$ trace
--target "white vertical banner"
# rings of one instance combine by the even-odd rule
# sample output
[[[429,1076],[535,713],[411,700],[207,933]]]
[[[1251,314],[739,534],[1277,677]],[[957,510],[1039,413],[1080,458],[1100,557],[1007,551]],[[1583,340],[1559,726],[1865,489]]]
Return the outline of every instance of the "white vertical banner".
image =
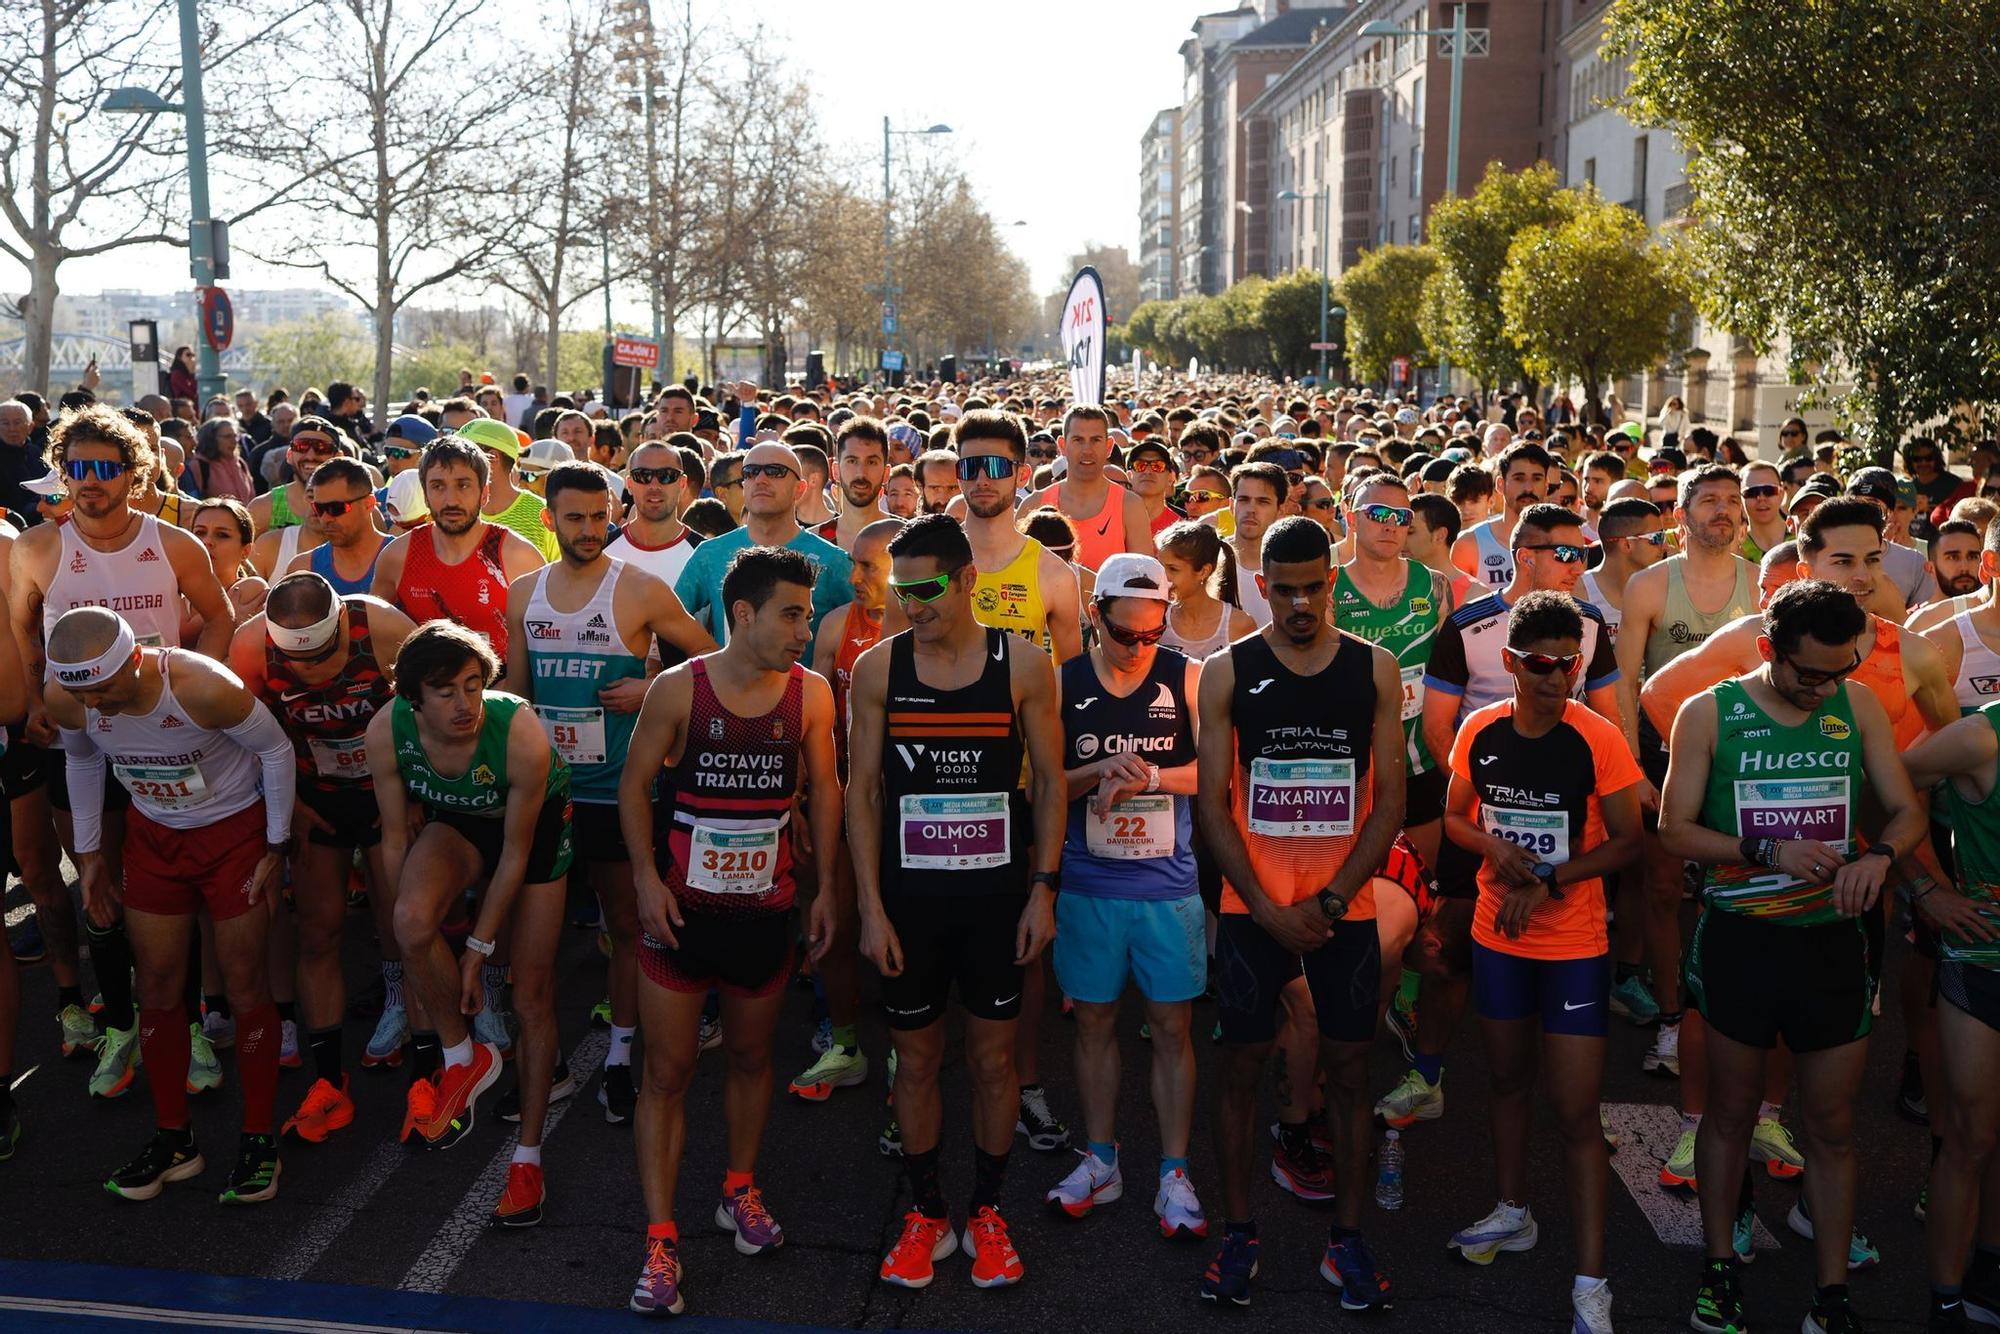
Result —
[[[1139,393],[1143,371],[1142,351],[1135,346],[1132,350],[1132,395],[1136,399]]]
[[[1100,404],[1104,401],[1106,356],[1105,335],[1108,318],[1101,279],[1094,267],[1084,266],[1074,278],[1063,311],[1059,333],[1062,347],[1070,369],[1072,404]]]

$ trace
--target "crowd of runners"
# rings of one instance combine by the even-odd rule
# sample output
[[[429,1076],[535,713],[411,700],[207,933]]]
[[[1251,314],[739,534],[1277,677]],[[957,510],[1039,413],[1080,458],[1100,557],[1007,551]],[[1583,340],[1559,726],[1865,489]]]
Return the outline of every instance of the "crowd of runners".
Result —
[[[218,1180],[224,1205],[273,1200],[285,1157],[362,1134],[448,1150],[487,1116],[519,1125],[493,1222],[540,1223],[547,1193],[540,1144],[551,1104],[593,1087],[604,1118],[632,1126],[647,1226],[630,1305],[681,1313],[683,1222],[710,1214],[746,1257],[783,1244],[790,1183],[757,1175],[760,1140],[777,1097],[820,1102],[885,1075],[890,1095],[878,1148],[901,1157],[910,1193],[880,1278],[918,1288],[960,1273],[982,1288],[1021,1282],[1007,1214],[1028,1205],[1006,1179],[1016,1143],[1074,1164],[1041,1169],[1031,1196],[1073,1218],[1150,1184],[1161,1237],[1206,1245],[1189,1291],[1209,1303],[1248,1305],[1258,1273],[1316,1266],[1355,1313],[1393,1306],[1396,1250],[1436,1244],[1372,1210],[1378,1136],[1444,1115],[1444,1058],[1470,1004],[1486,1057],[1494,1205],[1447,1244],[1468,1262],[1539,1244],[1528,1147],[1538,1103],[1560,1137],[1578,1334],[1613,1328],[1609,1276],[1636,1256],[1606,1256],[1610,1151],[1599,1101],[1613,1020],[1648,1026],[1644,1069],[1678,1081],[1683,1131],[1658,1186],[1699,1198],[1705,1253],[1688,1323],[1712,1334],[1745,1330],[1754,1181],[1802,1177],[1791,1228],[1813,1239],[1807,1334],[1859,1329],[1847,1274],[1880,1261],[1855,1226],[1857,1101],[1872,1027],[1891,1012],[1911,1037],[1894,1097],[1933,1133],[1924,1180],[1868,1181],[1908,1197],[1927,1228],[1932,1330],[2000,1324],[2000,452],[1912,440],[1903,471],[1835,467],[1837,442],[1782,430],[1778,458],[1696,427],[1657,439],[1638,424],[1584,424],[1518,397],[1428,406],[1237,377],[1114,384],[1112,403],[1073,403],[1050,376],[906,387],[668,386],[639,412],[470,376],[452,398],[422,395],[375,435],[352,388],[118,410],[73,396],[0,402],[10,635],[0,638],[0,759],[12,854],[58,995],[55,1015],[22,1015],[14,950],[0,951],[0,1159],[32,1152],[38,1125],[8,1083],[24,1022],[57,1026],[97,1098],[149,1093],[157,1126],[103,1188],[133,1202],[190,1181],[213,1187],[190,1100],[222,1084],[233,1046],[242,1133]],[[1262,1256],[1252,1201],[1266,1175],[1283,1192],[1332,1207],[1320,1255]],[[720,1047],[727,1162],[679,1195],[698,1056]],[[610,958],[606,995],[557,994],[557,947],[573,898],[595,900]],[[772,1069],[786,988],[809,975],[817,1059],[778,1091]],[[359,931],[379,953],[384,1005],[372,1032],[350,1026],[341,951]],[[972,1177],[941,1172],[946,1051],[963,1051]],[[589,1008],[610,1033],[602,1070],[569,1070],[556,1043],[558,1007]],[[398,1066],[408,1080],[401,1126],[357,1124],[352,1081]],[[1120,1005],[1150,1040],[1149,1110],[1120,1109]],[[1042,1024],[1067,1012],[1076,1021],[1075,1070],[1038,1068]],[[1118,1152],[1121,1115],[1157,1119],[1162,1157],[1136,1164]],[[1408,1071],[1371,1088],[1368,1056],[1399,1043]],[[1198,1119],[1213,1142],[1213,1179],[1189,1167]],[[304,1094],[279,1103],[280,1069],[304,1067]]]

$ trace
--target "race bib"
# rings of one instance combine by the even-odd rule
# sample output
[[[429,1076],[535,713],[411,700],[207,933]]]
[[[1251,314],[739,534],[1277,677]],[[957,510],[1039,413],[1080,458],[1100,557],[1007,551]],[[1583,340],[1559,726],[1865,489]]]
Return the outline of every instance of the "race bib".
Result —
[[[161,809],[182,810],[197,808],[209,800],[210,795],[199,768],[193,765],[125,764],[113,763],[112,768],[115,775],[126,787],[133,797]]]
[[[136,635],[135,642],[141,646],[158,648],[164,646],[164,639],[160,634],[154,633]]]
[[[1307,837],[1350,836],[1355,830],[1356,761],[1348,759],[1273,760],[1259,757],[1251,760],[1247,821],[1250,832],[1275,837]]]
[[[781,829],[719,830],[697,825],[692,832],[685,881],[690,888],[716,894],[762,895],[771,892]]]
[[[1845,852],[1848,844],[1849,780],[1844,776],[1796,779],[1739,780],[1734,786],[1741,838],[1814,839]]]
[[[308,748],[319,776],[335,780],[355,782],[368,780],[370,772],[366,750],[366,739],[364,735],[345,739],[308,738]]]
[[[566,708],[536,705],[536,712],[549,736],[552,745],[569,765],[605,763],[607,756],[604,710],[600,707]]]
[[[1570,860],[1569,813],[1565,810],[1531,810],[1482,804],[1480,808],[1481,826],[1491,835],[1522,848],[1541,862],[1561,864]]]
[[[1007,865],[1011,859],[1011,811],[1007,793],[974,793],[946,795],[904,795],[899,799],[900,865],[906,870],[945,869],[989,869]]]
[[[1134,796],[1114,805],[1107,816],[1099,816],[1093,805],[1086,804],[1084,820],[1087,848],[1092,855],[1113,860],[1139,860],[1169,857],[1175,852],[1176,822],[1172,796],[1164,794]]]
[[[1423,712],[1425,667],[1421,665],[1402,666],[1400,673],[1402,691],[1401,720],[1406,722],[1419,718]]]

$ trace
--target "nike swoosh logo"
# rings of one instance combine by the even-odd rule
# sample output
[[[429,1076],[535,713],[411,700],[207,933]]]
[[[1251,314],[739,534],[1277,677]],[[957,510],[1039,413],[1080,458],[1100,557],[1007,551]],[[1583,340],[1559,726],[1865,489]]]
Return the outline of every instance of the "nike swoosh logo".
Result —
[[[1104,521],[1100,526],[1098,530],[1100,537],[1108,535],[1108,528],[1111,521],[1111,517],[1107,515]]]
[[[1594,1006],[1595,1002],[1588,1002],[1581,1004],[1574,1004],[1566,1001],[1564,1004],[1565,1011],[1576,1011]]]
[[[1247,693],[1254,694],[1259,694],[1273,682],[1275,678],[1266,678],[1261,680],[1258,684],[1250,688]]]
[[[1004,640],[996,640],[994,649],[991,656],[996,662],[1004,660],[1005,655]]]
[[[993,1003],[995,1009],[1009,1004],[1020,997],[1021,993],[1018,992],[1008,997],[997,1000]]]
[[[1081,711],[1085,709],[1096,700],[1097,696],[1092,696],[1071,706],[1076,710]]]

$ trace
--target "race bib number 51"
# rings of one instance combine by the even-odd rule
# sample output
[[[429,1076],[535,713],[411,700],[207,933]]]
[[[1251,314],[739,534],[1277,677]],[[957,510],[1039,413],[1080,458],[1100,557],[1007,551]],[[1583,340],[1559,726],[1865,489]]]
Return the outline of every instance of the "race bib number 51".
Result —
[[[573,765],[601,764],[607,760],[606,732],[603,709],[599,707],[567,708],[548,706],[536,706],[536,711],[554,747],[566,763]]]

